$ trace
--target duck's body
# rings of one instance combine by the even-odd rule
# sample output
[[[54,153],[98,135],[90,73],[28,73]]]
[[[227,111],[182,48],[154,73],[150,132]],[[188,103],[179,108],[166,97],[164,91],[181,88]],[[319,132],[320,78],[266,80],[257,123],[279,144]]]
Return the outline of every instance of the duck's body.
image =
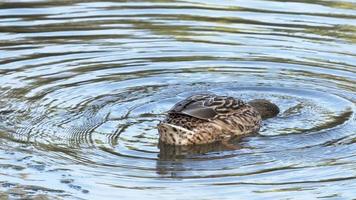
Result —
[[[245,135],[257,132],[260,128],[263,115],[258,111],[261,111],[259,102],[254,106],[254,102],[250,104],[245,103],[241,100],[225,96],[219,96],[212,94],[203,94],[201,95],[194,95],[178,103],[169,111],[166,119],[158,124],[158,128],[160,135],[160,141],[167,144],[178,145],[188,145],[205,144],[220,141],[227,140],[233,137]]]

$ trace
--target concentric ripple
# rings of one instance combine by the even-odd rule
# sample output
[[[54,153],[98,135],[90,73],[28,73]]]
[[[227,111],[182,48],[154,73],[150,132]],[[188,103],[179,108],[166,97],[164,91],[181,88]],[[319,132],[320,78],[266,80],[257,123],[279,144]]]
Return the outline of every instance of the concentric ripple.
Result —
[[[203,1],[199,0],[177,1],[44,1],[0,1],[0,198],[99,199],[169,199],[258,199],[262,198],[285,199],[323,198],[328,199],[353,199],[356,187],[356,131],[356,74],[355,57],[356,4],[352,1],[280,1],[276,0],[226,1]],[[247,101],[258,98],[268,99],[280,106],[281,112],[277,117],[265,121],[259,134],[231,142],[231,146],[215,144],[192,147],[175,147],[158,144],[157,124],[176,102],[193,94],[207,92],[233,96]]]

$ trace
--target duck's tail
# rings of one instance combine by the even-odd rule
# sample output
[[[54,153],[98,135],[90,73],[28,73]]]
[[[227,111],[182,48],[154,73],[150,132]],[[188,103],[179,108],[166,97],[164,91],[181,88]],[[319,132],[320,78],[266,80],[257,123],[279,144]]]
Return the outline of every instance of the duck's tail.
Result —
[[[280,111],[277,105],[267,100],[263,99],[257,99],[255,100],[249,101],[248,104],[255,108],[260,114],[262,119],[272,118],[273,117],[277,116]]]

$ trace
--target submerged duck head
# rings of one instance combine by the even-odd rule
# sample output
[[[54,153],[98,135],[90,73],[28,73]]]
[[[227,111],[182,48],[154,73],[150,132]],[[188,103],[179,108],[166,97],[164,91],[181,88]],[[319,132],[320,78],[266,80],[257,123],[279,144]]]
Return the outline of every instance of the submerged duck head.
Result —
[[[235,137],[251,134],[259,131],[261,124],[261,120],[264,119],[276,116],[279,112],[279,108],[274,104],[267,100],[261,99],[254,100],[247,103],[239,99],[227,96],[221,96],[213,94],[198,94],[189,97],[175,104],[172,109],[168,111],[165,119],[158,124],[158,130],[160,134],[160,141],[167,144],[176,145],[187,145],[206,144],[221,141],[225,141]]]
[[[260,114],[262,119],[266,119],[271,118],[277,116],[280,111],[278,106],[275,104],[267,100],[263,99],[257,99],[255,100],[249,101],[248,104],[255,108],[259,113]]]

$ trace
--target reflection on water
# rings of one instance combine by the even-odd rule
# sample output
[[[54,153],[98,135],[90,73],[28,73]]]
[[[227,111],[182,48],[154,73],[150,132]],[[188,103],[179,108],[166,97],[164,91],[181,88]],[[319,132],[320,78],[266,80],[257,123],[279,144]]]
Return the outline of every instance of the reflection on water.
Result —
[[[355,165],[356,161],[355,134],[356,127],[355,34],[356,5],[352,0],[334,1],[283,1],[275,0],[227,1],[199,0],[177,1],[42,1],[0,1],[0,199],[115,199],[119,198],[152,199],[162,198],[187,199],[258,199],[262,198],[287,199],[317,198],[332,199],[353,199],[356,186]],[[267,98],[280,106],[281,112],[278,117],[265,121],[261,133],[226,144],[214,144],[191,147],[175,147],[158,144],[157,124],[177,101],[199,92],[233,96],[247,101],[256,98]]]

